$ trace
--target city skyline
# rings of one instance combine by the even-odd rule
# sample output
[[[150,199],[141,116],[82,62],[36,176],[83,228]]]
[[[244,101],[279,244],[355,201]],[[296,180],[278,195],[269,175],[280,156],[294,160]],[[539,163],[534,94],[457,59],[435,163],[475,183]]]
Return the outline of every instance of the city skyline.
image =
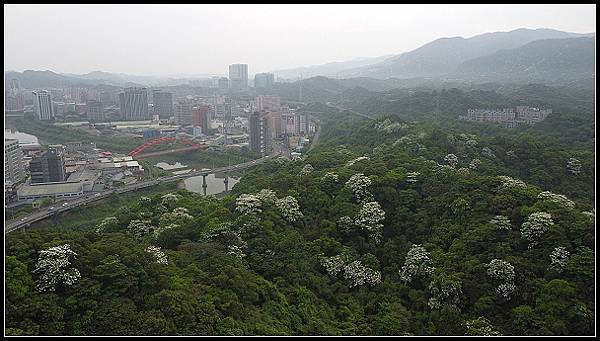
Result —
[[[358,5],[334,6],[320,5],[218,6],[198,5],[146,6],[106,5],[102,6],[40,5],[5,5],[5,70],[23,71],[29,69],[81,74],[99,70],[108,72],[150,76],[225,75],[229,64],[248,64],[248,75],[276,70],[404,53],[440,37],[469,37],[488,32],[508,31],[520,28],[548,28],[577,33],[595,33],[595,14],[592,5],[447,5],[381,5],[364,7]],[[38,53],[42,51],[68,51],[74,40],[78,47],[70,53]],[[223,21],[239,23],[235,25],[218,26]],[[102,20],[109,14],[114,19],[109,23]],[[56,40],[57,35],[72,38]],[[83,27],[80,33],[71,27]],[[37,44],[30,44],[34,37]]]

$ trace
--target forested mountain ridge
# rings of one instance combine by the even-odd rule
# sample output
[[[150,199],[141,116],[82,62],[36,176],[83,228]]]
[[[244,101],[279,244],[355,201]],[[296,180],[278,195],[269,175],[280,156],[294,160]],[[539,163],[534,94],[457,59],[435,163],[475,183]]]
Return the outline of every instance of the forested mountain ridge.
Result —
[[[342,124],[302,161],[273,160],[248,172],[229,195],[221,200],[185,192],[151,195],[115,212],[101,223],[80,231],[68,231],[57,226],[48,231],[34,230],[6,236],[7,334],[130,335],[134,334],[189,335],[588,335],[594,334],[594,233],[593,188],[579,191],[593,180],[594,158],[584,158],[535,139],[528,142],[499,137],[482,137],[424,123],[414,124],[389,116],[372,121],[361,119],[339,122],[344,113],[331,113],[329,118],[322,117],[325,131]],[[55,268],[49,267],[49,254],[58,254],[63,261]]]

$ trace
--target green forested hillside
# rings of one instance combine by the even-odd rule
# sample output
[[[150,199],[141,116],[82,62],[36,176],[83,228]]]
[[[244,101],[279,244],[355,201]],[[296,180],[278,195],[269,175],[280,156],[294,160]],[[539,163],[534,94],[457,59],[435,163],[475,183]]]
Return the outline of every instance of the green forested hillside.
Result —
[[[372,121],[363,118],[339,120],[346,113],[332,113],[323,121],[323,142],[302,161],[273,160],[246,173],[230,195],[220,200],[183,191],[144,197],[104,216],[103,222],[75,230],[59,226],[7,235],[6,244],[6,334],[130,335],[135,334],[181,335],[582,335],[594,334],[594,153],[575,153],[550,141],[516,136],[479,136],[429,124],[412,124],[391,116]]]

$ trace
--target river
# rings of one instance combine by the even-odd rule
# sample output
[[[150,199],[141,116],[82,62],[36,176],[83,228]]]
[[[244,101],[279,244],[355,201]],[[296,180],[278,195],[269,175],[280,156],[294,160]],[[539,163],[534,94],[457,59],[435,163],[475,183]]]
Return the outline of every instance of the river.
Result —
[[[225,175],[223,172],[218,174],[209,174],[206,178],[207,187],[206,192],[207,195],[213,195],[221,193],[225,191],[225,187],[224,183]],[[203,187],[202,189],[203,180],[202,176],[196,176],[185,179],[181,184],[181,186],[191,192],[203,194]],[[164,161],[156,163],[156,166],[164,170],[167,170],[174,174],[181,174],[192,170],[188,166],[179,162],[172,164]],[[229,174],[228,183],[228,189],[230,190],[234,185],[240,181],[241,176],[238,174]],[[199,167],[198,170],[205,167]]]
[[[39,145],[39,142],[37,137],[36,136],[25,133],[20,132],[14,129],[6,129],[4,130],[5,138],[13,139],[17,139],[18,140],[20,145]]]

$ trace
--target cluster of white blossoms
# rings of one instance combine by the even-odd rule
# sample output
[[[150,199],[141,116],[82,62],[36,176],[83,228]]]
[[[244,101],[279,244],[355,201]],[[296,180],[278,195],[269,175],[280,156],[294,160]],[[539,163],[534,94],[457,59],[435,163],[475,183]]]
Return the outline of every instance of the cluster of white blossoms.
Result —
[[[336,224],[339,230],[343,232],[349,232],[355,229],[356,226],[353,220],[348,216],[342,216],[337,220]]]
[[[155,229],[154,229],[153,233],[155,238],[159,238],[159,237],[164,231],[179,227],[180,225],[178,224],[172,223],[165,226],[160,226]]]
[[[243,215],[253,215],[262,212],[261,205],[262,207],[262,202],[257,196],[249,194],[241,194],[236,200],[236,206],[235,210]]]
[[[429,256],[429,252],[427,252],[425,248],[418,244],[413,244],[411,248],[408,252],[406,257],[405,262],[402,268],[399,272],[400,276],[400,279],[406,283],[411,282],[415,275],[432,275],[436,269],[432,266],[432,262]]]
[[[422,173],[416,172],[409,172],[408,174],[407,172],[406,182],[411,183],[416,183],[418,180],[418,176]]]
[[[111,216],[103,219],[101,223],[96,228],[95,232],[99,234],[105,232],[108,227],[115,226],[118,224],[118,220],[115,216]]]
[[[151,198],[145,196],[141,196],[138,201],[140,205],[144,207],[144,206],[148,206],[151,202]]]
[[[332,276],[336,276],[343,270],[345,265],[350,261],[349,256],[341,254],[336,256],[326,257],[321,257],[321,264],[326,270],[328,274]]]
[[[502,336],[502,334],[494,328],[490,321],[483,317],[478,317],[477,319],[468,320],[464,324],[466,331],[465,335],[470,336]]]
[[[449,278],[439,277],[433,280],[429,285],[428,288],[432,296],[428,301],[428,306],[432,309],[438,310],[447,307],[455,309],[459,309],[460,300],[460,296],[462,293],[462,285],[460,281]]]
[[[487,266],[487,274],[494,279],[498,280],[502,282],[496,289],[497,293],[504,297],[509,297],[513,293],[516,288],[514,284],[515,273],[514,268],[510,263],[499,259],[493,259]]]
[[[366,283],[373,286],[381,282],[381,273],[365,266],[358,260],[356,260],[348,264],[344,268],[344,278],[351,281],[350,288],[363,285]]]
[[[423,151],[427,149],[423,144],[419,142],[425,135],[423,134],[416,135],[412,134],[408,134],[395,141],[393,144],[394,147],[401,145],[405,147],[409,150],[415,152],[419,152]]]
[[[461,176],[465,177],[470,175],[470,171],[469,168],[462,167],[457,170],[457,174],[459,174]]]
[[[148,220],[131,220],[127,228],[127,232],[132,235],[137,239],[140,239],[154,231],[155,227],[149,224],[152,223]]]
[[[156,246],[148,246],[146,250],[146,251],[150,253],[155,257],[156,263],[164,265],[168,265],[168,260],[166,255],[162,252],[160,247]]]
[[[592,211],[587,211],[581,212],[585,215],[589,217],[593,220],[595,219],[595,209],[590,210]]]
[[[569,158],[567,162],[567,170],[574,175],[579,175],[581,171],[582,166],[581,161],[575,158]]]
[[[447,154],[444,158],[444,160],[448,166],[449,166],[454,169],[458,164],[459,161],[457,156],[454,154]]]
[[[508,217],[501,215],[495,215],[489,222],[490,225],[494,227],[498,230],[511,230],[512,226],[510,221]]]
[[[297,199],[292,196],[287,196],[283,198],[276,201],[276,205],[279,209],[283,218],[290,222],[294,222],[304,216],[300,210],[300,208]]]
[[[564,195],[558,194],[553,193],[549,191],[545,191],[540,193],[537,197],[537,198],[541,200],[550,202],[555,203],[566,208],[573,208],[575,207],[575,203],[569,199]]]
[[[39,292],[50,291],[55,291],[57,285],[63,283],[61,284],[71,285],[75,283],[81,276],[80,272],[75,268],[70,267],[71,263],[70,258],[78,255],[72,251],[69,244],[65,244],[63,245],[49,248],[40,252],[34,273],[39,273],[40,275],[36,287]]]
[[[524,238],[530,242],[529,247],[530,248],[536,245],[540,238],[554,223],[550,214],[546,212],[535,212],[528,216],[527,220],[521,226],[521,233]]]
[[[299,174],[301,176],[303,176],[311,173],[314,169],[314,167],[310,164],[306,164],[302,169]]]
[[[382,121],[375,124],[375,128],[379,130],[383,131],[387,133],[391,133],[399,130],[404,128],[408,128],[409,127],[406,123],[394,122],[388,118],[386,118],[386,119]]]
[[[272,190],[268,189],[262,189],[262,190],[258,192],[255,196],[265,205],[272,205],[276,202],[277,198],[277,197],[276,193]]]
[[[326,172],[322,178],[322,181],[325,182],[337,182],[339,179],[339,175],[333,172]]]
[[[167,225],[176,222],[182,222],[189,221],[193,220],[193,216],[188,213],[189,212],[187,208],[181,207],[177,207],[170,213],[165,213],[160,217],[159,222],[160,220],[160,225]]]
[[[511,177],[507,176],[498,176],[498,177],[502,182],[502,188],[517,188],[526,189],[527,187],[526,183],[518,179],[515,179]]]
[[[378,202],[372,201],[374,202],[368,202],[363,204],[361,208],[356,217],[355,224],[362,229],[367,230],[376,243],[380,243],[382,236],[382,232],[383,224],[380,223],[385,219],[385,211],[382,210]]]
[[[481,164],[482,163],[480,159],[476,158],[472,160],[469,165],[469,169],[473,170],[474,171],[478,170]]]
[[[330,276],[336,276],[341,273],[345,279],[350,280],[350,288],[366,284],[366,283],[373,286],[381,282],[381,273],[365,266],[358,260],[352,261],[347,254],[335,255],[337,256],[325,257],[321,256],[321,264]]]
[[[568,259],[570,255],[569,251],[564,247],[560,246],[556,247],[550,255],[551,263],[548,268],[558,272],[562,272],[567,264]]]
[[[507,158],[512,159],[518,159],[517,155],[516,154],[513,150],[508,150],[506,153]]]
[[[237,258],[241,260],[242,259],[246,256],[241,246],[237,245],[229,245],[228,248],[228,254],[232,255]]]
[[[161,197],[162,199],[161,204],[166,207],[169,208],[170,208],[180,199],[180,195],[179,195],[172,193],[167,193]]]
[[[346,167],[352,166],[357,162],[368,160],[370,160],[370,157],[366,156],[362,156],[357,158],[356,158],[347,162],[346,165]]]
[[[492,150],[488,147],[483,147],[481,151],[481,154],[486,157],[489,158],[495,158],[495,155]]]
[[[369,186],[371,185],[371,180],[362,173],[358,173],[351,176],[345,185],[350,188],[356,199],[360,202],[372,200],[373,196],[369,190]]]

